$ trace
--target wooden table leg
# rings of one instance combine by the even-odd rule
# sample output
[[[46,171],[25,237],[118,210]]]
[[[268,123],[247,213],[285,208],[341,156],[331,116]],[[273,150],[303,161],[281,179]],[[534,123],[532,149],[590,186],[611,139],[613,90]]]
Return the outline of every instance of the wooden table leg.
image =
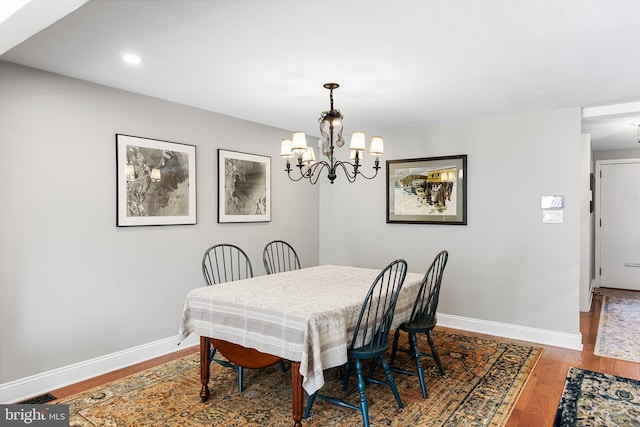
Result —
[[[303,398],[302,377],[299,370],[300,366],[300,362],[291,361],[292,388],[292,414],[294,422],[294,427],[302,427],[301,423],[303,412]],[[209,338],[200,336],[200,369],[202,388],[200,394],[203,403],[206,401],[210,395],[208,384],[210,377],[210,358],[211,343]],[[273,359],[276,356],[267,355]],[[279,358],[274,359],[279,361]]]
[[[210,354],[211,346],[210,341],[208,337],[200,336],[200,366],[201,382],[202,386],[200,396],[203,403],[210,397],[210,392],[208,387],[208,383],[210,378]]]
[[[303,400],[302,377],[299,370],[300,366],[300,362],[291,361],[292,387],[292,413],[294,421],[294,427],[302,427],[301,423],[303,412]]]

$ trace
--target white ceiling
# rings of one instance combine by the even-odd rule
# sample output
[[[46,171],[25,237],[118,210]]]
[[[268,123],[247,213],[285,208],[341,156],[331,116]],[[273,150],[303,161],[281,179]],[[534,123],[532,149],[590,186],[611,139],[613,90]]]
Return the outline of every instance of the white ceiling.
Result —
[[[640,148],[632,122],[640,119],[640,58],[634,44],[640,31],[640,1],[636,0],[347,0],[89,0],[33,0],[0,25],[0,59],[290,130],[302,130],[317,136],[317,116],[329,107],[328,93],[322,83],[336,81],[342,86],[334,92],[335,105],[345,115],[345,134],[358,129],[373,135],[389,128],[416,126],[551,109],[585,107],[584,132],[591,132],[594,149]],[[120,59],[126,51],[140,54],[143,64],[133,68]]]

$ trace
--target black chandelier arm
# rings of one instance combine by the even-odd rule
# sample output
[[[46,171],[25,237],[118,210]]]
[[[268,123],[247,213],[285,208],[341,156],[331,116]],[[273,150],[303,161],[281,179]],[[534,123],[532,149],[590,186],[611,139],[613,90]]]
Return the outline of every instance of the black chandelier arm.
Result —
[[[320,172],[326,167],[331,173],[331,166],[326,161],[322,160],[311,165],[307,166],[307,170],[304,173],[304,177],[307,178],[312,185],[316,184],[320,176]],[[302,172],[302,165],[298,165],[298,166]]]
[[[296,165],[300,172],[300,176],[296,178],[291,176],[292,169],[290,164],[291,163],[287,162],[287,166],[285,170],[291,180],[295,182],[299,181],[303,179],[308,179],[311,184],[315,184],[318,180],[322,169],[326,167],[331,172],[331,167],[325,160],[318,162],[306,167],[308,168],[303,171],[305,165],[300,162]]]
[[[381,168],[379,165],[379,160],[376,160],[373,168],[375,172],[372,176],[366,176],[360,169],[362,165],[358,163],[345,162],[341,161],[335,161],[332,166],[326,161],[322,160],[306,167],[306,171],[302,169],[306,166],[300,161],[296,166],[300,172],[300,176],[296,178],[291,175],[292,170],[290,162],[287,162],[285,171],[291,181],[296,182],[307,178],[312,185],[316,184],[319,178],[321,172],[325,167],[328,171],[328,178],[332,184],[337,177],[336,171],[340,168],[343,170],[345,176],[350,183],[354,183],[358,176],[361,176],[365,179],[370,180],[375,178]]]
[[[356,178],[357,178],[358,174],[362,174],[358,171],[358,169],[360,165],[353,164],[349,162],[336,161],[334,165],[334,170],[338,168],[339,167],[341,167],[348,181],[351,183],[355,182]],[[353,167],[353,174],[351,174],[347,168],[347,165],[351,166],[352,169]]]
[[[301,176],[297,178],[292,177],[291,174],[292,169],[290,167],[284,170],[287,172],[287,173],[290,180],[296,182],[301,180],[306,177],[305,176],[301,174]]]
[[[379,164],[379,160],[376,160],[373,168],[375,171],[372,176],[367,176],[360,171],[361,164],[357,164],[348,162],[338,161],[335,163],[334,168],[337,168],[337,166],[341,166],[349,182],[354,183],[358,175],[368,180],[374,179],[377,175],[380,168]],[[353,174],[350,174],[347,168],[347,165],[353,168]]]
[[[295,182],[302,180],[302,179],[306,177],[301,173],[301,176],[297,178],[292,177],[291,175],[292,169],[289,160],[287,160],[286,165],[285,172],[287,172],[289,179]]]

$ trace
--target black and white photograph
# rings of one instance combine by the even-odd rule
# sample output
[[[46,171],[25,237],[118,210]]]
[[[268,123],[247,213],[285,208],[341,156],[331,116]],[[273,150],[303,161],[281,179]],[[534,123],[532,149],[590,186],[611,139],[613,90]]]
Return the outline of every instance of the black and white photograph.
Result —
[[[391,160],[387,162],[387,223],[409,223],[466,225],[466,155],[397,160]]]
[[[127,226],[196,224],[195,146],[127,135],[116,134],[117,177],[117,226]]]
[[[270,222],[270,157],[219,149],[218,154],[218,166],[219,170],[218,183],[218,223],[237,222]]]

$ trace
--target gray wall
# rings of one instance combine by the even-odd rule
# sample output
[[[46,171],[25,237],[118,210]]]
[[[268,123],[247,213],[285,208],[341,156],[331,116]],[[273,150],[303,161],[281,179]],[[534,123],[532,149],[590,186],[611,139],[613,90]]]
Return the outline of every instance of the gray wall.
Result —
[[[581,179],[581,110],[575,108],[448,124],[385,133],[385,160],[468,154],[468,226],[386,224],[386,205],[384,175],[371,182],[357,182],[352,185],[322,185],[320,197],[320,262],[380,267],[396,258],[406,258],[411,271],[423,273],[439,249],[448,249],[450,256],[444,278],[439,312],[454,315],[573,334],[579,334],[580,222],[581,180],[588,183],[588,173]],[[565,195],[564,224],[542,224],[541,195]]]
[[[294,243],[306,267],[318,263],[349,264],[378,268],[398,257],[406,258],[412,271],[422,273],[437,251],[445,247],[450,253],[440,308],[443,313],[574,334],[579,333],[580,222],[580,108],[558,110],[412,129],[384,131],[386,153],[382,160],[461,154],[468,154],[468,226],[385,224],[385,168],[375,180],[348,184],[340,177],[334,186],[322,181],[318,186],[289,182],[282,171],[278,142],[290,132],[6,63],[0,62],[0,200],[0,384],[176,335],[185,293],[202,283],[199,263],[203,251],[213,242],[232,241],[246,248],[259,274],[263,272],[260,261],[262,245],[273,238],[283,238]],[[122,133],[197,145],[198,225],[192,226],[116,228],[115,223],[115,133]],[[216,224],[217,183],[216,148],[233,149],[272,157],[272,222],[267,224]],[[541,224],[540,195],[565,195],[564,224]]]
[[[290,132],[6,63],[0,62],[0,242],[0,384],[176,335],[185,295],[191,288],[204,286],[199,264],[204,250],[215,242],[233,242],[246,249],[253,262],[256,274],[264,274],[261,249],[267,241],[280,237],[294,244],[305,267],[318,264],[318,189],[288,182],[279,157],[279,141]],[[115,136],[116,132],[195,145],[197,161],[197,225],[116,228]],[[217,224],[217,148],[236,150],[272,157],[272,222],[256,224]]]

